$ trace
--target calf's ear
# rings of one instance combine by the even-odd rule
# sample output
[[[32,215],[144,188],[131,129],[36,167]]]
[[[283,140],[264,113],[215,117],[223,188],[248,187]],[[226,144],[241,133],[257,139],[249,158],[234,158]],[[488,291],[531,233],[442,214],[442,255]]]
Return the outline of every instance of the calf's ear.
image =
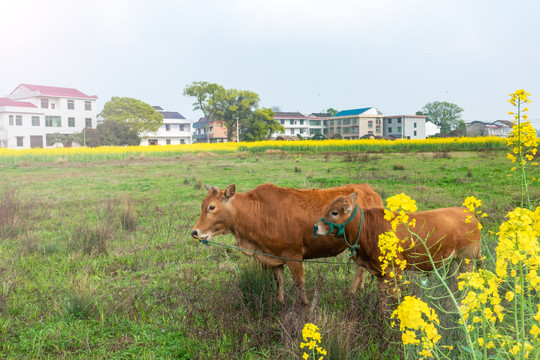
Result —
[[[233,197],[235,195],[236,191],[235,183],[227,187],[224,192],[224,197],[225,199],[229,199]]]
[[[355,192],[353,193],[352,193],[348,196],[350,200],[350,201],[354,203],[356,201],[358,194],[359,193]]]

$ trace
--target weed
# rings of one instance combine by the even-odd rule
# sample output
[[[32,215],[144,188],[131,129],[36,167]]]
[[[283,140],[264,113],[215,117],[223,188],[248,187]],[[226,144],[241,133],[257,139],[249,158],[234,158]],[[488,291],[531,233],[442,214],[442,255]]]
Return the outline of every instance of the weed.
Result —
[[[441,151],[443,152],[439,152],[433,153],[433,158],[436,159],[450,159],[451,157],[450,152],[446,151]]]
[[[294,172],[297,173],[301,172],[302,171],[301,166],[295,165]]]
[[[397,170],[401,171],[405,170],[405,165],[401,164],[394,164],[393,166],[393,170]]]
[[[29,214],[29,204],[24,204],[19,198],[18,190],[12,187],[6,187],[1,195],[0,193],[0,237],[7,237],[5,238],[13,237],[25,230],[28,225],[27,222]]]
[[[138,217],[136,209],[132,201],[125,198],[120,199],[120,219],[123,229],[128,231],[132,231],[136,230]]]
[[[197,179],[195,184],[194,187],[195,190],[198,190],[202,188],[202,183],[201,179]]]

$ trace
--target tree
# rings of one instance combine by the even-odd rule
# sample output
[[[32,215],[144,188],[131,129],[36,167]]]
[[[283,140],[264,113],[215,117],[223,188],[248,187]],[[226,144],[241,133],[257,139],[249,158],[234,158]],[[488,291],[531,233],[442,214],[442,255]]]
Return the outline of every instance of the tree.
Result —
[[[76,142],[90,147],[107,146],[135,146],[140,145],[140,136],[126,124],[109,120],[105,120],[103,123],[99,124],[95,129],[91,128],[85,128],[83,132],[73,134]]]
[[[461,120],[461,114],[464,110],[457,105],[452,103],[435,101],[427,104],[423,107],[422,112],[427,118],[430,121],[441,128],[441,133],[445,134],[448,133],[458,126]]]
[[[163,123],[163,115],[159,113],[151,106],[139,100],[126,97],[112,97],[111,100],[106,103],[103,110],[100,114],[105,120],[115,121],[116,122],[126,124],[130,130],[138,134],[146,132],[156,132]]]
[[[257,93],[247,90],[226,89],[222,100],[218,105],[218,109],[216,113],[222,120],[227,130],[227,136],[229,141],[238,134],[236,127],[242,119],[242,124],[245,124],[245,119],[250,119],[254,112],[258,107],[260,99]]]
[[[188,96],[195,97],[196,100],[193,104],[195,110],[201,110],[203,113],[207,121],[207,142],[209,142],[209,133],[208,128],[211,121],[215,120],[215,116],[225,98],[226,90],[220,85],[214,83],[202,82],[193,82],[192,85],[187,85],[183,92],[183,95]]]
[[[329,108],[326,110],[322,112],[325,112],[331,116],[336,115],[338,112],[339,111],[333,108]]]
[[[240,128],[240,139],[243,141],[259,141],[269,139],[272,133],[282,131],[284,131],[284,127],[279,122],[273,118],[275,114],[273,110],[268,108],[264,108],[260,109],[256,109],[252,115],[242,121]]]

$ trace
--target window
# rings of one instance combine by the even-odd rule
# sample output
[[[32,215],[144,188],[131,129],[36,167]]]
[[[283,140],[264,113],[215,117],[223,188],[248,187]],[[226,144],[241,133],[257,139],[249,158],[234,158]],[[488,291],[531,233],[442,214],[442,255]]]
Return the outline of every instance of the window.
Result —
[[[166,139],[166,145],[171,145],[171,139]]]
[[[417,136],[417,131],[414,131],[414,136]]]
[[[397,129],[398,133],[400,133],[402,132],[402,128],[400,127],[398,127],[398,131]]]
[[[284,125],[284,121],[282,118],[280,121],[281,125]]]
[[[171,127],[170,124],[165,124],[165,129],[166,131],[170,131]]]
[[[400,117],[397,121],[398,124],[401,124],[401,119]]]
[[[392,124],[392,119],[388,119],[388,124]]]
[[[61,117],[59,116],[45,116],[45,126],[48,127],[61,127]]]
[[[16,115],[15,118],[16,121],[15,122],[16,126],[22,126],[22,115]]]
[[[337,125],[341,125],[341,120],[337,120]]]
[[[368,128],[371,128],[369,129],[373,128],[373,121],[368,121]]]
[[[300,125],[303,125],[304,123],[304,121],[302,120],[300,120]]]
[[[303,134],[304,133],[304,129],[299,129],[300,134]]]
[[[294,135],[294,129],[290,129],[290,134],[293,135]]]
[[[179,124],[179,131],[184,131],[184,124]]]
[[[24,137],[20,136],[22,137],[16,137],[17,145],[17,147],[21,147],[24,146],[23,143]]]
[[[67,100],[67,108],[70,110],[74,110],[75,106],[74,108],[74,100]]]
[[[358,123],[358,118],[357,120],[356,118],[352,120],[352,124],[354,125],[357,125]]]
[[[294,125],[294,121],[292,120],[290,120],[290,125]]]
[[[414,123],[414,128],[417,128],[417,123]]]
[[[350,125],[350,119],[344,119],[343,121],[343,125]]]
[[[92,110],[92,108],[91,101],[87,100],[85,102],[85,110]]]
[[[148,145],[158,145],[158,140],[156,139],[148,139]]]
[[[40,120],[39,116],[32,116],[32,126],[40,126]]]
[[[48,99],[41,99],[41,108],[49,108],[49,104]]]
[[[322,121],[318,120],[310,120],[309,123],[309,125],[313,126],[317,126],[321,125],[320,122]]]
[[[389,133],[392,133],[392,127],[389,127],[388,130]]]
[[[69,117],[68,120],[68,127],[75,127],[75,118],[73,117]]]
[[[14,120],[13,115],[9,115],[9,125],[12,126],[14,125]]]
[[[91,128],[92,126],[92,118],[85,118],[85,127]]]
[[[185,140],[184,139],[180,139],[180,144],[185,144]]]

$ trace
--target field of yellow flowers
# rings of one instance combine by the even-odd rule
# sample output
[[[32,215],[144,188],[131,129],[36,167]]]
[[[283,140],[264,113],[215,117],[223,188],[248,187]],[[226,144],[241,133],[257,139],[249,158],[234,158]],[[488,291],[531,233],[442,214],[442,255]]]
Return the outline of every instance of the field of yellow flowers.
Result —
[[[94,148],[79,147],[75,148],[64,148],[44,149],[40,148],[16,150],[0,148],[0,164],[15,164],[19,162],[52,162],[63,161],[84,162],[127,159],[131,157],[140,157],[141,155],[149,157],[167,157],[200,152],[227,153],[241,152],[260,153],[275,150],[287,152],[346,152],[350,151],[359,152],[409,152],[473,151],[505,149],[505,141],[496,137],[462,137],[460,138],[433,138],[422,140],[331,140],[313,141],[309,140],[293,141],[274,141],[213,143],[209,144],[205,143],[179,145],[153,146],[98,147]]]

